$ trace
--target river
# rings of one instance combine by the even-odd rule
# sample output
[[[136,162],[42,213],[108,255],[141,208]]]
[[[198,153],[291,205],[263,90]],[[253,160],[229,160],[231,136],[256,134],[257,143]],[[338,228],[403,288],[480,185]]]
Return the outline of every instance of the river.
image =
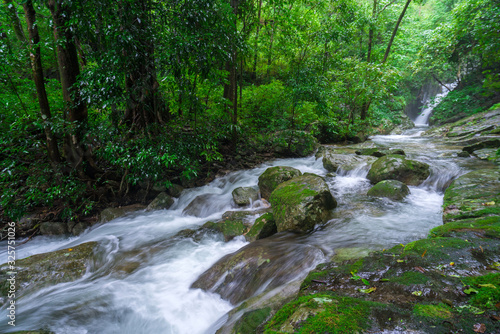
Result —
[[[312,157],[272,161],[254,169],[234,172],[202,187],[185,190],[170,210],[137,213],[94,227],[77,237],[53,237],[39,236],[17,249],[17,257],[22,258],[35,254],[71,247],[89,241],[98,241],[98,258],[85,275],[77,281],[55,285],[17,298],[16,328],[9,327],[6,320],[0,322],[0,332],[46,328],[58,334],[117,333],[123,334],[156,333],[184,333],[189,334],[213,332],[226,321],[224,315],[235,307],[216,294],[190,288],[191,284],[216,261],[248,244],[241,236],[226,243],[219,235],[207,234],[195,239],[188,237],[173,237],[180,231],[188,228],[195,229],[210,220],[220,219],[223,213],[230,210],[238,210],[232,201],[231,192],[237,187],[257,185],[259,175],[272,165],[292,166],[304,172],[311,172],[325,177],[333,195],[339,204],[329,222],[307,235],[281,234],[268,239],[276,245],[276,251],[294,252],[294,244],[317,248],[318,257],[307,267],[290,275],[290,282],[300,282],[315,265],[328,260],[340,249],[351,248],[377,250],[426,237],[430,229],[441,224],[443,192],[452,179],[473,169],[482,162],[472,158],[456,158],[457,147],[450,147],[439,140],[420,136],[423,128],[415,128],[402,135],[376,136],[369,140],[378,146],[402,148],[410,158],[431,164],[432,174],[421,186],[410,186],[411,194],[402,202],[366,197],[370,184],[366,178],[367,166],[333,177],[323,168],[322,161]],[[203,218],[182,215],[182,211],[195,197],[203,194],[214,194],[206,203]],[[1,258],[7,259],[5,243],[0,243]],[[133,262],[136,266],[128,272],[119,269]],[[0,319],[8,319],[5,305],[0,311]],[[302,253],[298,250],[291,254],[299,262]],[[264,204],[258,202],[253,204],[255,211]],[[265,281],[262,287],[258,293],[265,292]]]

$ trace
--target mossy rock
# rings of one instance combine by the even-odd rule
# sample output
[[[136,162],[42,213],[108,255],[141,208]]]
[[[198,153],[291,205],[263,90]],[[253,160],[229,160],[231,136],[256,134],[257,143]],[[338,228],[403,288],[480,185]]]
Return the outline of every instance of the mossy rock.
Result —
[[[259,200],[259,194],[258,190],[252,187],[238,187],[232,191],[232,196],[235,203],[239,206],[247,206],[256,201]]]
[[[450,306],[443,303],[437,304],[416,304],[413,309],[413,313],[417,316],[425,318],[443,319],[444,320],[449,319],[453,317],[453,311]]]
[[[430,168],[427,164],[417,161],[407,159],[399,155],[387,155],[380,158],[373,163],[367,176],[370,181],[375,184],[384,180],[397,180],[409,185],[418,185],[428,178],[430,174]]]
[[[234,237],[239,236],[244,234],[248,231],[249,227],[246,223],[245,225],[241,220],[225,220],[218,222],[213,222],[209,221],[202,226],[203,229],[208,229],[213,230],[219,232],[223,234],[225,240],[228,241],[232,240]]]
[[[299,170],[292,167],[281,166],[277,166],[268,168],[264,173],[259,176],[258,183],[262,198],[269,199],[271,194],[278,186],[280,184],[302,174]]]
[[[94,250],[97,244],[96,242],[88,242],[80,245],[48,253],[38,254],[22,259],[16,260],[15,269],[17,273],[16,279],[17,295],[21,295],[26,291],[33,291],[38,290],[44,287],[66,282],[74,281],[82,277],[86,272],[94,255]],[[2,284],[0,291],[3,297],[5,296],[8,288],[8,282],[5,280],[11,276],[7,273],[12,271],[7,264],[3,264],[0,268],[0,277]]]
[[[481,169],[465,174],[454,180],[445,192],[444,199],[443,222],[448,222],[478,217],[495,216],[500,215],[500,170],[496,169]]]
[[[67,223],[61,222],[44,222],[40,224],[40,233],[43,235],[61,235],[68,234],[69,232],[69,228]]]
[[[476,235],[480,235],[486,238],[495,238],[500,239],[500,216],[490,216],[492,217],[476,218],[466,219],[445,223],[445,224],[432,229],[429,233],[430,236],[435,237],[454,237],[462,235],[469,235],[471,231]]]
[[[464,147],[463,150],[469,153],[473,153],[475,151],[487,148],[492,148],[497,149],[500,145],[500,137],[495,137],[491,138],[485,138],[484,140],[474,144]]]
[[[253,241],[265,238],[277,233],[277,227],[272,213],[266,213],[260,217],[256,219],[253,225],[245,236],[246,240]]]
[[[174,203],[174,199],[166,193],[164,192],[159,193],[156,198],[148,205],[146,209],[147,211],[160,210],[169,209]]]
[[[370,188],[367,194],[368,196],[377,197],[382,197],[389,198],[393,200],[402,200],[411,193],[407,185],[397,180],[385,180],[378,183],[374,186]]]
[[[270,202],[273,209],[273,214],[276,221],[278,232],[285,231],[290,231],[302,233],[308,232],[312,230],[316,224],[323,223],[327,221],[330,215],[330,210],[334,209],[338,204],[332,195],[325,181],[322,177],[308,173],[301,176],[296,177],[279,185],[273,192],[270,197]]]
[[[257,332],[257,328],[269,317],[271,313],[271,308],[269,307],[260,309],[254,310],[244,313],[241,318],[237,321],[234,327],[233,333],[242,334],[253,334]]]

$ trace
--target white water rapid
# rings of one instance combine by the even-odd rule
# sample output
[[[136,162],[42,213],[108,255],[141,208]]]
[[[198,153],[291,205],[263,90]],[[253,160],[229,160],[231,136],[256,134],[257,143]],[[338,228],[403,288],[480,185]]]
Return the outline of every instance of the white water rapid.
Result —
[[[445,87],[441,87],[441,92],[434,97],[430,98],[426,95],[424,98],[423,104],[422,111],[417,117],[414,121],[416,126],[425,126],[429,124],[429,119],[434,109],[447,94],[457,86],[458,82],[453,83],[449,84]]]
[[[226,210],[239,210],[232,202],[231,191],[237,187],[257,185],[258,177],[268,166],[284,165],[324,176],[339,204],[333,213],[333,218],[310,234],[302,236],[288,235],[273,239],[277,246],[286,244],[293,251],[294,242],[317,248],[323,254],[316,262],[326,261],[341,248],[381,249],[425,237],[430,229],[441,224],[441,209],[444,186],[453,178],[467,171],[458,161],[450,157],[453,150],[414,133],[398,136],[376,136],[371,141],[380,146],[403,148],[409,157],[432,165],[432,176],[419,187],[410,187],[411,195],[401,202],[366,197],[370,185],[366,177],[369,168],[365,166],[350,172],[344,172],[335,177],[329,177],[320,160],[313,157],[278,160],[255,169],[234,172],[203,187],[185,190],[171,209],[148,213],[141,212],[94,227],[77,237],[37,237],[17,249],[18,258],[71,247],[87,241],[98,241],[98,257],[84,277],[76,281],[43,288],[32,293],[26,293],[17,299],[16,328],[7,325],[6,304],[0,310],[0,333],[7,333],[20,330],[32,330],[46,328],[58,334],[118,333],[122,334],[171,333],[187,334],[212,333],[224,323],[224,315],[235,306],[213,293],[189,288],[197,277],[223,256],[234,252],[248,243],[241,237],[225,243],[219,235],[205,234],[198,238],[175,236],[180,230],[195,229],[210,220],[219,219]],[[205,218],[184,215],[182,211],[195,197],[202,194],[213,194],[204,205]],[[293,274],[291,281],[299,282],[308,274],[306,270]],[[7,262],[6,245],[4,241],[0,245],[0,258]],[[136,263],[137,268],[129,271],[118,270],[130,263]],[[300,262],[301,252],[293,254]],[[265,282],[262,282],[260,292],[265,291]],[[254,210],[262,203],[256,202]]]

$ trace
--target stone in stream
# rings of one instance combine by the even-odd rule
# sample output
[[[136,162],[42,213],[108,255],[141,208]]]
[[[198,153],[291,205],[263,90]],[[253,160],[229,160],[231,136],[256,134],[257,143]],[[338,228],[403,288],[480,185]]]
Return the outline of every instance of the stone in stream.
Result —
[[[121,207],[116,207],[108,208],[103,210],[100,215],[99,222],[102,223],[108,222],[117,218],[122,217],[130,213],[141,210],[145,209],[146,208],[142,205],[138,204],[134,204],[134,205],[125,206]]]
[[[280,286],[294,279],[300,279],[305,272],[313,268],[324,255],[320,250],[312,246],[280,240],[279,238],[290,237],[281,235],[255,241],[237,251],[222,258],[206,271],[192,284],[191,288],[198,288],[220,294],[222,298],[228,300],[233,304],[239,303],[261,291],[263,287],[269,290]]]
[[[258,183],[262,198],[269,199],[269,197],[273,191],[280,184],[302,174],[299,170],[292,167],[281,166],[277,166],[268,168],[264,173],[259,176]]]
[[[66,282],[74,281],[82,277],[86,272],[94,253],[97,242],[88,242],[76,246],[48,253],[33,255],[23,259],[16,260],[15,269],[12,270],[7,263],[0,266],[0,292],[2,297],[7,296],[9,289],[9,281],[6,279],[11,277],[7,272],[16,271],[16,296],[21,296],[27,291],[33,291],[38,290],[44,287]],[[5,298],[0,300],[7,301]]]
[[[405,152],[401,149],[389,148],[363,148],[362,149],[358,149],[355,153],[359,155],[366,155],[376,157],[381,157],[383,156],[392,154],[397,155],[401,155],[406,156]]]
[[[277,227],[272,213],[269,212],[256,219],[254,223],[248,232],[245,236],[246,240],[251,242],[257,240],[265,238],[277,233]]]
[[[225,202],[220,200],[220,194],[203,194],[196,197],[183,209],[183,214],[198,217],[206,217],[212,214],[221,210],[229,204]]]
[[[314,174],[307,173],[294,178],[279,185],[272,193],[270,199],[278,231],[290,231],[302,233],[308,232],[312,230],[316,224],[327,222],[331,210],[337,206],[337,202],[332,195],[327,184],[323,178]]]
[[[405,197],[411,193],[407,185],[399,181],[395,180],[385,180],[378,183],[368,190],[367,196],[378,197],[384,197],[389,198],[395,200],[401,200],[405,198]]]
[[[238,187],[232,191],[232,196],[235,203],[239,206],[247,206],[256,201],[259,199],[259,195],[258,190],[252,187]]]
[[[408,185],[418,185],[427,179],[430,174],[430,168],[427,164],[417,161],[411,160],[399,155],[386,155],[374,162],[369,171],[367,177],[371,182],[375,184],[381,181],[392,179],[403,182]]]
[[[322,153],[323,161],[323,167],[327,170],[331,172],[336,172],[340,169],[345,171],[349,171],[355,168],[364,164],[371,164],[375,159],[369,156],[361,156],[353,154],[336,153],[339,152],[337,149],[327,149]]]
[[[174,203],[174,199],[166,193],[164,192],[159,193],[156,198],[147,206],[146,211],[149,211],[166,209],[170,208],[173,204]]]

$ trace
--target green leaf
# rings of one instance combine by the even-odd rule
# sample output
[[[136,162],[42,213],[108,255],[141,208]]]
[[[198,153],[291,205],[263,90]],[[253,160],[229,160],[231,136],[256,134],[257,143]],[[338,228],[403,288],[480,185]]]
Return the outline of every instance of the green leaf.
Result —
[[[370,287],[372,288],[364,289],[358,289],[359,292],[360,290],[360,292],[368,294],[374,292],[376,289],[376,287]]]

